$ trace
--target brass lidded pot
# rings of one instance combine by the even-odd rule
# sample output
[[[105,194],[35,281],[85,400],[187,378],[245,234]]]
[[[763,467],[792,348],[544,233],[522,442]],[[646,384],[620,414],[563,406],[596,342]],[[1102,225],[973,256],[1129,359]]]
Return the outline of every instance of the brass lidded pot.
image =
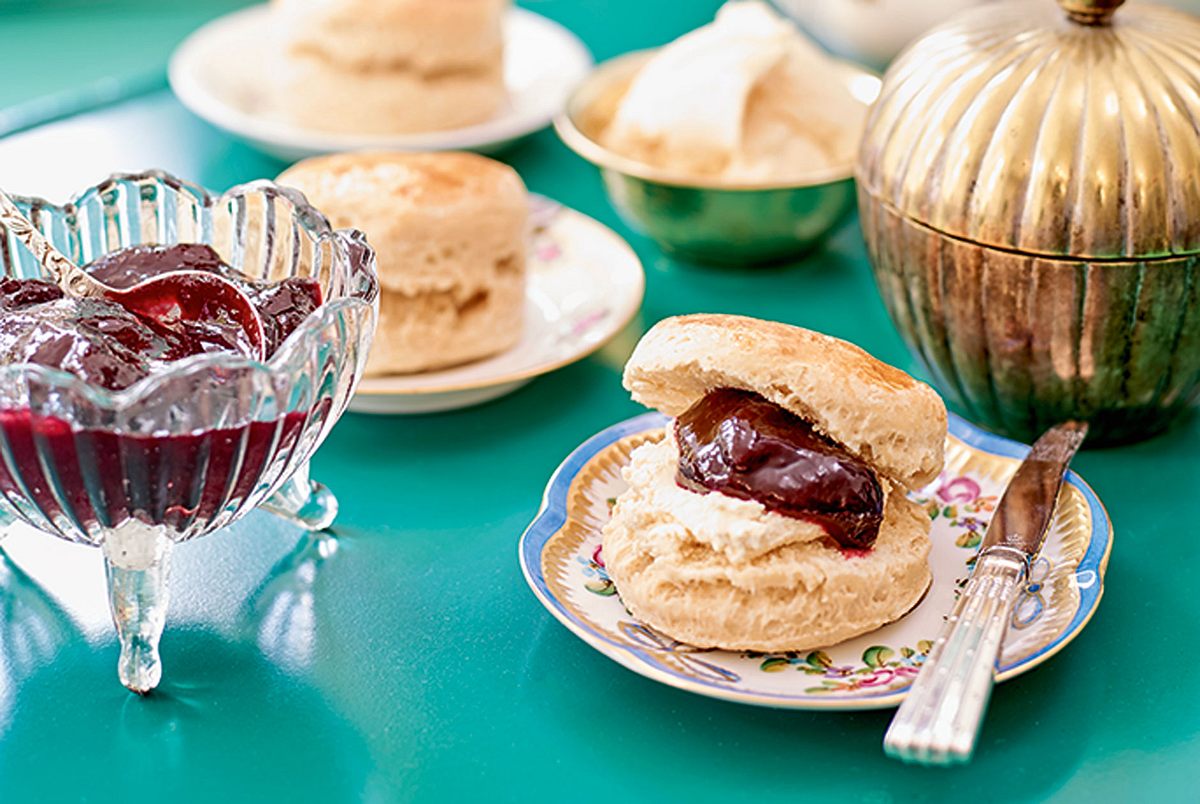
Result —
[[[1129,441],[1160,431],[1195,398],[1200,384],[1200,20],[1178,11],[1139,3],[1118,11],[1118,0],[1030,0],[986,5],[961,14],[915,43],[891,65],[866,128],[857,171],[861,221],[878,285],[894,322],[945,391],[975,420],[1025,440],[1061,419],[1082,418],[1092,421],[1090,443]]]

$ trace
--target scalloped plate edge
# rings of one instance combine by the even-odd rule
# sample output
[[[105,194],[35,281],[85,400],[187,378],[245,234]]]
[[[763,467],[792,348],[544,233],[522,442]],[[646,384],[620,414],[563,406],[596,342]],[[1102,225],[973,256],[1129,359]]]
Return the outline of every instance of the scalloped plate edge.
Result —
[[[518,545],[518,557],[525,580],[541,604],[570,631],[604,655],[635,673],[670,686],[720,700],[777,708],[850,711],[896,707],[902,702],[908,690],[899,690],[874,696],[840,699],[817,699],[812,696],[792,698],[757,694],[688,679],[657,668],[646,652],[608,638],[577,619],[549,590],[542,568],[542,552],[567,521],[567,495],[573,479],[601,450],[623,438],[663,426],[669,418],[654,411],[619,422],[590,437],[569,454],[552,475],[546,487],[538,513],[522,535]],[[1074,640],[1092,618],[1103,595],[1104,577],[1114,540],[1111,519],[1094,490],[1072,470],[1066,480],[1080,492],[1088,506],[1093,525],[1087,548],[1073,574],[1094,571],[1095,582],[1079,589],[1080,601],[1074,616],[1058,638],[996,674],[999,683],[1043,664]],[[951,413],[948,432],[970,447],[995,456],[1021,460],[1030,447],[982,430]]]

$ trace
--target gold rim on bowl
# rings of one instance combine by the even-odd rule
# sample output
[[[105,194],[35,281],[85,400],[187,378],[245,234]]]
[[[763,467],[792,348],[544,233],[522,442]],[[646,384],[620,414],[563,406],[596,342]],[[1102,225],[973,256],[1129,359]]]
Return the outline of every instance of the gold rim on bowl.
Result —
[[[788,181],[741,181],[734,179],[715,179],[703,181],[642,163],[608,149],[586,132],[592,128],[583,119],[598,102],[605,99],[616,102],[615,89],[623,84],[627,86],[636,71],[652,56],[656,49],[629,52],[601,63],[572,91],[563,110],[553,120],[554,129],[564,144],[581,157],[598,167],[661,185],[723,191],[792,190],[835,183],[854,177],[856,158],[852,157],[842,164]],[[881,77],[876,73],[850,61],[836,60],[848,90],[868,107],[878,95],[881,87]]]

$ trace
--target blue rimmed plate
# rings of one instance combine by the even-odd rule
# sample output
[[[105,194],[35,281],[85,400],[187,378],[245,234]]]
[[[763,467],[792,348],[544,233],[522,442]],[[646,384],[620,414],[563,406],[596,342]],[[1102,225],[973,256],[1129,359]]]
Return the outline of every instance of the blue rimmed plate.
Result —
[[[920,604],[904,618],[866,635],[824,649],[792,654],[760,654],[698,649],[676,641],[637,621],[625,608],[605,570],[599,535],[613,500],[626,488],[620,474],[635,446],[659,436],[667,419],[653,412],[617,424],[588,439],[567,458],[550,479],[539,514],[521,538],[519,556],[526,579],[541,603],[576,635],[608,657],[642,675],[685,690],[737,702],[800,709],[866,709],[892,707],[901,702],[966,577],[997,500],[1028,447],[979,430],[961,418],[951,417],[944,473],[913,498],[927,507],[931,520],[933,586]],[[1071,472],[1043,551],[1033,564],[1031,578],[1019,596],[1002,655],[998,679],[1004,680],[1035,667],[1065,647],[1085,627],[1099,603],[1112,540],[1111,525],[1105,509],[1089,486]]]

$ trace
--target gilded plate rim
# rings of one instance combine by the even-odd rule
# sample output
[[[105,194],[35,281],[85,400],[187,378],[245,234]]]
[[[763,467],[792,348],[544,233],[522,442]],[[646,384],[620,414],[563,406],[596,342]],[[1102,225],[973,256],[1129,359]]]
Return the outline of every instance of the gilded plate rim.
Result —
[[[541,604],[574,634],[607,657],[638,674],[673,687],[717,699],[777,708],[849,711],[895,707],[902,702],[908,690],[885,691],[874,695],[832,699],[812,695],[792,696],[761,694],[693,680],[658,668],[639,649],[617,642],[576,617],[552,591],[543,573],[542,553],[567,523],[567,501],[572,482],[599,452],[624,438],[661,427],[669,420],[663,414],[652,412],[621,421],[592,436],[571,452],[549,479],[538,514],[522,535],[518,545],[518,557],[525,580]],[[1041,665],[1073,641],[1093,616],[1103,595],[1104,579],[1113,541],[1111,519],[1095,491],[1072,470],[1065,481],[1079,491],[1088,507],[1092,525],[1086,548],[1072,574],[1095,572],[1095,583],[1078,588],[1079,602],[1071,620],[1054,640],[1004,668],[997,675],[997,681],[1004,681]],[[974,450],[1003,458],[1022,459],[1029,446],[982,430],[952,413],[949,418],[949,433]]]

